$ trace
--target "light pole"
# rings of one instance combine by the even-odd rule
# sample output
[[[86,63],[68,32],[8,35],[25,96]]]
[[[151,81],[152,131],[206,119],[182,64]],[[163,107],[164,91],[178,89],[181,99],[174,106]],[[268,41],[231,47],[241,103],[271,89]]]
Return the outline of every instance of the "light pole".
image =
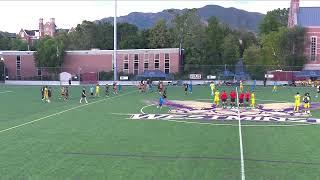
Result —
[[[117,81],[117,56],[116,58],[117,52],[117,19],[116,21],[117,15],[117,0],[114,0],[115,5],[114,6],[115,13],[114,16],[114,45],[113,60],[114,77],[114,81]]]

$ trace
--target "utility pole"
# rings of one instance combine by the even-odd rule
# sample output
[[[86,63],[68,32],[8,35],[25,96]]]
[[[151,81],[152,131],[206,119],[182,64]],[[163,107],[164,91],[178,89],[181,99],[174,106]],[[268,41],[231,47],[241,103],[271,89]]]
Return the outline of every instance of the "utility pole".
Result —
[[[114,6],[115,13],[114,16],[114,45],[113,60],[114,77],[114,81],[117,81],[117,56],[116,58],[117,54],[117,19],[116,21],[117,15],[117,0],[114,0],[115,5]]]

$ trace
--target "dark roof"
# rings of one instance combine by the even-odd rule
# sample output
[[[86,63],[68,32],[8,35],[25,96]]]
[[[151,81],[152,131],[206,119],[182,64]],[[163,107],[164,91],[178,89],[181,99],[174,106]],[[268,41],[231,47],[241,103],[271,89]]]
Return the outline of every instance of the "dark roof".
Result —
[[[320,7],[301,7],[299,8],[298,17],[298,25],[303,27],[312,26],[320,26]]]
[[[35,36],[35,32],[38,32],[40,30],[23,30],[30,36]]]

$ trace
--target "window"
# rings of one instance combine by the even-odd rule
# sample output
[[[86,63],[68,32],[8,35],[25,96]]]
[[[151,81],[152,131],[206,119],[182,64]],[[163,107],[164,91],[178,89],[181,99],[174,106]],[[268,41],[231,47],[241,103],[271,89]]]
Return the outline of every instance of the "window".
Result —
[[[138,74],[139,72],[139,54],[135,54],[134,57],[134,69],[133,67],[134,71],[134,74]]]
[[[123,72],[129,74],[129,55],[127,54],[125,54],[124,59],[124,63]]]
[[[311,55],[310,59],[311,61],[315,61],[316,59],[317,44],[317,38],[315,37],[311,37],[311,49],[310,47],[311,51],[311,52],[310,56]]]
[[[37,70],[37,74],[38,76],[42,76],[42,72],[41,68],[38,68]]]
[[[17,79],[19,79],[20,81],[21,77],[21,57],[19,54],[16,58],[16,73]]]
[[[144,70],[148,70],[149,68],[149,54],[145,54],[144,57]]]
[[[165,73],[168,74],[170,73],[170,61],[169,54],[167,53],[165,53]]]
[[[155,54],[154,61],[154,63],[155,69],[159,69],[160,59],[160,55],[159,54]]]

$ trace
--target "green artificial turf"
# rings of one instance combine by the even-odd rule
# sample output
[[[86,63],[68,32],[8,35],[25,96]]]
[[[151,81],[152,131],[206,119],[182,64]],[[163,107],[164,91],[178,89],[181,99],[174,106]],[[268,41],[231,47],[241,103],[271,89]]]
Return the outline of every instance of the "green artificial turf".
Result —
[[[125,87],[124,92],[110,97],[88,98],[89,105],[79,104],[79,99],[82,87],[70,87],[71,100],[65,102],[58,99],[59,87],[54,87],[52,103],[48,104],[41,101],[40,86],[1,86],[0,88],[0,140],[1,144],[0,155],[0,179],[109,179],[113,180],[122,179],[146,180],[155,179],[189,180],[216,179],[241,179],[240,168],[240,154],[238,122],[230,122],[235,126],[212,126],[204,124],[190,124],[157,120],[131,120],[129,114],[140,113],[141,108],[148,105],[149,101],[158,101],[158,93],[140,94],[135,87]],[[310,126],[280,127],[242,127],[245,171],[246,179],[259,180],[295,180],[311,180],[320,179],[319,125]],[[293,102],[293,96],[298,90],[301,94],[308,91],[315,102],[315,89],[307,88],[279,87],[279,92],[272,94],[271,88],[257,87],[256,92],[257,103],[268,103],[264,100],[284,101]],[[168,87],[168,98],[174,100],[210,100],[209,86],[194,86],[192,95],[185,95],[182,87]],[[153,105],[143,110],[148,113],[167,113],[168,108],[158,109]],[[313,117],[320,117],[318,110],[312,112]],[[233,87],[223,87],[219,90],[229,90]],[[248,124],[260,124],[264,122],[251,122]]]

